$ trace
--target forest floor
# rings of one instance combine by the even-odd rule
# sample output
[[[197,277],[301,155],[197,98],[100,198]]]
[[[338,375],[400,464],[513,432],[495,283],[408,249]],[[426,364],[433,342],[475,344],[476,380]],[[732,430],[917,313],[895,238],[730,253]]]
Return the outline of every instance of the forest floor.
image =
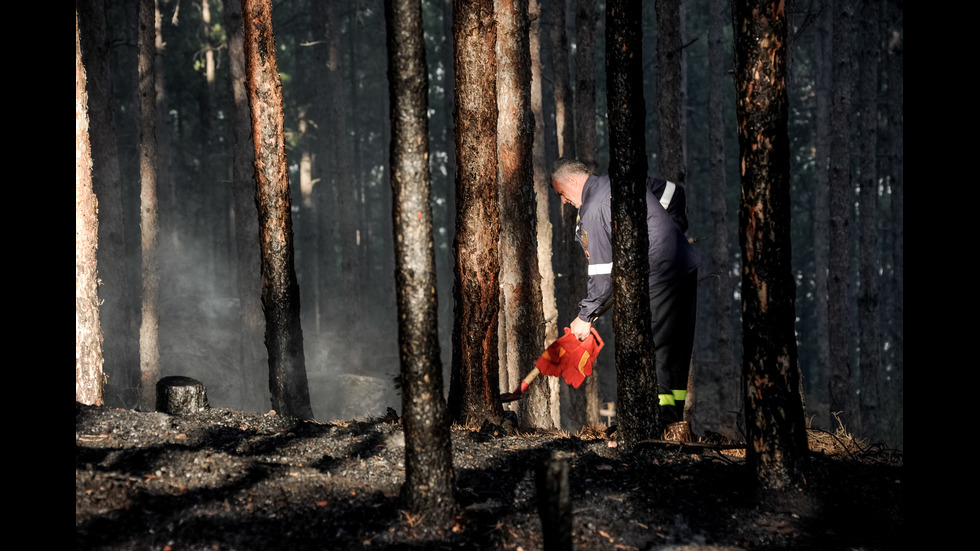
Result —
[[[543,549],[542,528],[536,502],[535,471],[552,454],[568,462],[575,548],[641,550],[690,549],[895,549],[905,546],[903,453],[854,443],[831,435],[813,435],[804,488],[785,492],[755,491],[744,459],[711,449],[650,445],[627,457],[600,431],[597,439],[565,434],[509,434],[498,426],[478,431],[454,428],[452,436],[459,511],[451,525],[427,528],[425,520],[405,513],[398,496],[404,476],[404,435],[397,419],[320,423],[216,408],[186,417],[76,404],[76,549],[195,550],[362,549]]]

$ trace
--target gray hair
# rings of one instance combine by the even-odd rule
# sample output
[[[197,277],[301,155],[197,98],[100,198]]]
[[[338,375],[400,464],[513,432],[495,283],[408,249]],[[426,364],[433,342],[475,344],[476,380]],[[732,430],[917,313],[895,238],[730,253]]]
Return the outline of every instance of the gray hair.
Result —
[[[576,159],[562,157],[555,161],[552,168],[552,181],[565,182],[568,177],[572,175],[581,174],[590,175],[591,171],[584,163]]]

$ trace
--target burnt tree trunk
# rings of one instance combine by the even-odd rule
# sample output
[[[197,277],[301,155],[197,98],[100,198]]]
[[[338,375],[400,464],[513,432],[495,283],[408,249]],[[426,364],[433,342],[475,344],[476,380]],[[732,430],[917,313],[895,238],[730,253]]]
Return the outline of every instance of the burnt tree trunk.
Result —
[[[76,236],[76,401],[89,405],[102,405],[104,401],[104,388],[102,338],[99,313],[97,258],[98,240],[98,203],[92,187],[92,155],[90,145],[87,107],[86,76],[83,63],[77,10],[76,13]]]
[[[528,9],[529,15],[529,43],[531,62],[530,100],[534,121],[534,132],[532,152],[533,158],[533,173],[536,209],[536,221],[537,253],[544,322],[544,342],[549,343],[558,338],[558,308],[556,298],[556,286],[553,259],[553,227],[549,215],[549,203],[551,196],[550,174],[545,147],[545,127],[543,105],[544,92],[542,82],[541,0],[530,0]],[[561,417],[559,405],[561,384],[558,378],[545,378],[552,406],[552,414],[555,424],[559,426]]]
[[[236,253],[237,265],[236,283],[240,306],[240,324],[239,329],[243,408],[264,411],[269,407],[269,399],[260,382],[267,363],[267,355],[261,344],[264,326],[261,298],[262,286],[261,274],[256,269],[261,266],[258,239],[258,216],[255,204],[255,184],[251,173],[254,157],[254,147],[251,140],[248,102],[245,87],[245,66],[242,31],[241,0],[224,0],[224,16],[229,33],[228,40],[229,69],[231,74],[231,89],[233,102],[231,110],[232,166],[231,191],[235,214]]]
[[[403,495],[409,511],[435,523],[451,520],[454,505],[453,489],[454,483],[449,424],[443,393],[442,371],[438,338],[436,276],[428,156],[428,82],[420,0],[394,0],[384,4],[387,24],[388,74],[392,132],[390,155],[397,298],[403,417],[405,425],[405,479]]]
[[[571,493],[569,482],[569,466],[567,461],[558,458],[553,454],[538,468],[536,485],[537,493],[537,504],[542,526],[543,550],[548,551],[571,551],[573,547],[573,521]]]
[[[517,388],[522,378],[531,370],[544,347],[544,322],[536,239],[536,207],[533,193],[532,148],[534,118],[530,109],[531,67],[527,0],[495,0],[495,12],[498,39],[496,43],[497,68],[498,146],[500,228],[500,271],[504,362],[515,377],[510,378],[507,391]],[[558,404],[552,404],[549,386],[543,382],[529,387],[527,395],[519,403],[520,423],[523,427],[549,429],[561,428],[552,415]]]
[[[861,5],[861,33],[862,41],[860,87],[861,98],[860,177],[859,181],[860,193],[859,271],[860,277],[858,304],[860,335],[860,399],[859,406],[861,435],[876,442],[879,438],[880,412],[878,377],[881,361],[881,347],[879,335],[880,308],[879,304],[878,217],[877,137],[878,115],[878,78],[880,45],[877,0],[866,0]]]
[[[891,248],[885,252],[892,263],[892,275],[887,281],[892,289],[888,319],[891,323],[888,328],[890,339],[894,344],[890,352],[890,358],[895,367],[893,387],[885,395],[889,414],[895,416],[890,424],[889,436],[894,437],[900,449],[904,438],[903,414],[904,410],[904,211],[904,154],[903,150],[904,134],[903,70],[904,66],[904,20],[902,4],[886,3],[884,11],[888,32],[888,51],[885,74],[887,79],[886,95],[888,131],[881,136],[887,136],[886,157],[887,175],[891,192]]]
[[[685,103],[685,85],[684,81],[682,36],[683,22],[680,0],[656,0],[657,30],[657,57],[658,61],[657,82],[658,95],[659,161],[660,176],[677,184],[686,184],[686,135],[684,111]]]
[[[109,66],[110,60],[107,38],[105,2],[101,0],[77,2],[83,60],[86,69],[92,162],[92,184],[99,201],[99,241],[98,255],[99,277],[102,287],[100,294],[100,322],[105,338],[103,348],[108,399],[111,406],[114,399],[123,398],[117,405],[132,407],[130,389],[138,388],[138,340],[135,331],[134,304],[136,273],[127,260],[123,190],[116,130],[115,105]]]
[[[851,186],[850,161],[851,90],[852,86],[851,71],[852,60],[850,43],[853,26],[853,7],[850,2],[838,0],[833,3],[833,80],[832,97],[829,186],[829,230],[830,234],[828,285],[828,326],[830,361],[829,400],[831,416],[841,414],[849,416],[854,414],[851,385],[850,338],[850,311],[849,225],[853,202]]]
[[[269,356],[269,380],[273,408],[282,415],[306,419],[313,418],[308,389],[300,314],[299,290],[295,273],[288,173],[284,143],[281,81],[278,73],[271,15],[271,0],[242,0],[246,80],[251,116],[255,161],[256,203],[258,212],[262,275],[262,303],[266,320],[265,341]]]
[[[597,169],[596,152],[596,108],[595,75],[595,48],[596,4],[595,0],[578,0],[576,12],[576,45],[575,60],[576,66],[575,109],[575,150],[579,159],[591,170]]]
[[[814,276],[814,303],[816,324],[817,367],[809,377],[810,392],[825,403],[829,386],[827,382],[829,376],[830,356],[828,306],[828,276],[826,268],[829,264],[829,174],[827,167],[829,162],[831,82],[832,20],[831,10],[825,7],[817,17],[818,49],[815,66],[816,109],[814,127],[815,164],[817,168],[814,172],[813,209],[813,263],[816,268]]]
[[[712,346],[715,350],[717,360],[714,378],[717,383],[719,412],[722,419],[732,420],[723,422],[722,426],[732,429],[735,425],[733,412],[738,409],[739,400],[737,367],[734,360],[733,339],[734,334],[731,307],[734,285],[733,279],[730,275],[729,232],[729,217],[726,200],[727,184],[726,170],[724,93],[730,81],[727,72],[731,66],[730,59],[726,60],[724,42],[724,25],[728,9],[727,0],[709,0],[708,54],[709,58],[709,166],[711,182],[710,197],[710,211],[713,227],[711,259],[711,272],[719,274],[712,280],[714,288],[714,341]],[[735,437],[733,429],[725,435]]]
[[[610,137],[610,175],[612,186],[613,261],[617,386],[620,437],[625,451],[633,449],[638,441],[658,436],[659,421],[654,350],[652,335],[648,280],[649,266],[646,197],[646,180],[647,168],[644,127],[645,111],[642,89],[642,35],[640,3],[626,0],[609,0],[606,5],[606,43],[607,95]]]
[[[456,133],[456,230],[454,241],[455,261],[453,360],[449,402],[450,416],[454,421],[479,426],[485,419],[498,420],[503,412],[499,398],[498,347],[499,273],[498,245],[499,230],[496,145],[497,141],[496,68],[494,52],[496,37],[492,0],[467,1],[455,0],[453,7],[453,34],[455,42],[455,105],[454,118]]]
[[[569,71],[568,51],[569,49],[566,32],[566,3],[563,1],[545,2],[544,7],[551,10],[550,25],[550,36],[552,48],[552,70],[554,77],[555,120],[558,143],[558,157],[576,158],[574,124],[575,118],[572,112],[574,106]]]
[[[542,11],[548,16],[547,26],[550,30],[549,37],[553,83],[555,134],[557,138],[557,157],[576,158],[575,124],[574,103],[569,72],[569,49],[566,32],[566,3],[562,1],[544,2]],[[578,313],[578,301],[585,295],[588,279],[587,261],[575,236],[578,214],[578,210],[570,205],[559,202],[555,209],[559,212],[560,235],[557,271],[562,274],[556,284],[559,301],[558,307],[560,327],[567,326]],[[584,402],[582,398],[588,387],[598,379],[587,379],[585,388],[567,390],[572,414],[585,413],[576,403]]]
[[[740,241],[742,255],[743,377],[745,388],[748,461],[763,488],[787,488],[802,481],[801,469],[807,453],[807,447],[794,328],[795,314],[795,286],[791,269],[790,224],[790,154],[787,127],[786,55],[787,19],[782,5],[759,1],[733,3],[733,21],[736,68],[735,79],[741,176]]]
[[[595,63],[594,59],[596,14],[595,0],[579,0],[577,4],[576,17],[577,40],[575,57],[576,69],[575,114],[575,135],[577,158],[593,171],[597,168],[596,146]],[[574,422],[579,425],[594,426],[600,424],[598,391],[599,383],[599,370],[594,370],[579,389],[567,388]],[[575,250],[572,257],[580,260],[582,255]],[[577,245],[573,240],[566,240],[566,244]],[[581,275],[576,274],[575,280],[581,279]]]

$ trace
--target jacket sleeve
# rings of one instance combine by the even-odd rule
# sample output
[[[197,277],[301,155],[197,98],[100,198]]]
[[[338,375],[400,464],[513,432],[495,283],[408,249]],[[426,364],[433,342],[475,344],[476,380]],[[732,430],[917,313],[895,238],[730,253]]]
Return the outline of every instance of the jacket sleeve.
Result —
[[[610,199],[608,195],[596,208],[592,209],[581,218],[577,234],[578,239],[585,251],[588,261],[588,277],[587,297],[580,302],[580,310],[578,317],[586,321],[610,298],[613,292],[612,271],[611,222],[611,210]]]

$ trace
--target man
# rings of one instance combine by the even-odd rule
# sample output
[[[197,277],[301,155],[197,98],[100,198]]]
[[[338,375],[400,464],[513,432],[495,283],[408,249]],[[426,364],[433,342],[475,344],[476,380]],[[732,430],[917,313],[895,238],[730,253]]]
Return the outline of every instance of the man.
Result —
[[[682,420],[695,327],[697,275],[700,259],[682,232],[688,225],[683,204],[678,209],[673,200],[683,201],[683,189],[658,179],[647,180],[647,221],[649,240],[649,288],[661,421],[665,426]],[[552,186],[563,202],[579,209],[579,222],[576,229],[576,237],[586,254],[589,274],[587,297],[581,301],[579,314],[570,325],[570,331],[583,341],[591,329],[590,317],[612,294],[611,186],[609,177],[592,175],[584,164],[578,161],[562,158],[555,163],[552,173]],[[662,198],[657,197],[653,191],[660,191]],[[662,205],[659,199],[666,199],[667,205]]]

